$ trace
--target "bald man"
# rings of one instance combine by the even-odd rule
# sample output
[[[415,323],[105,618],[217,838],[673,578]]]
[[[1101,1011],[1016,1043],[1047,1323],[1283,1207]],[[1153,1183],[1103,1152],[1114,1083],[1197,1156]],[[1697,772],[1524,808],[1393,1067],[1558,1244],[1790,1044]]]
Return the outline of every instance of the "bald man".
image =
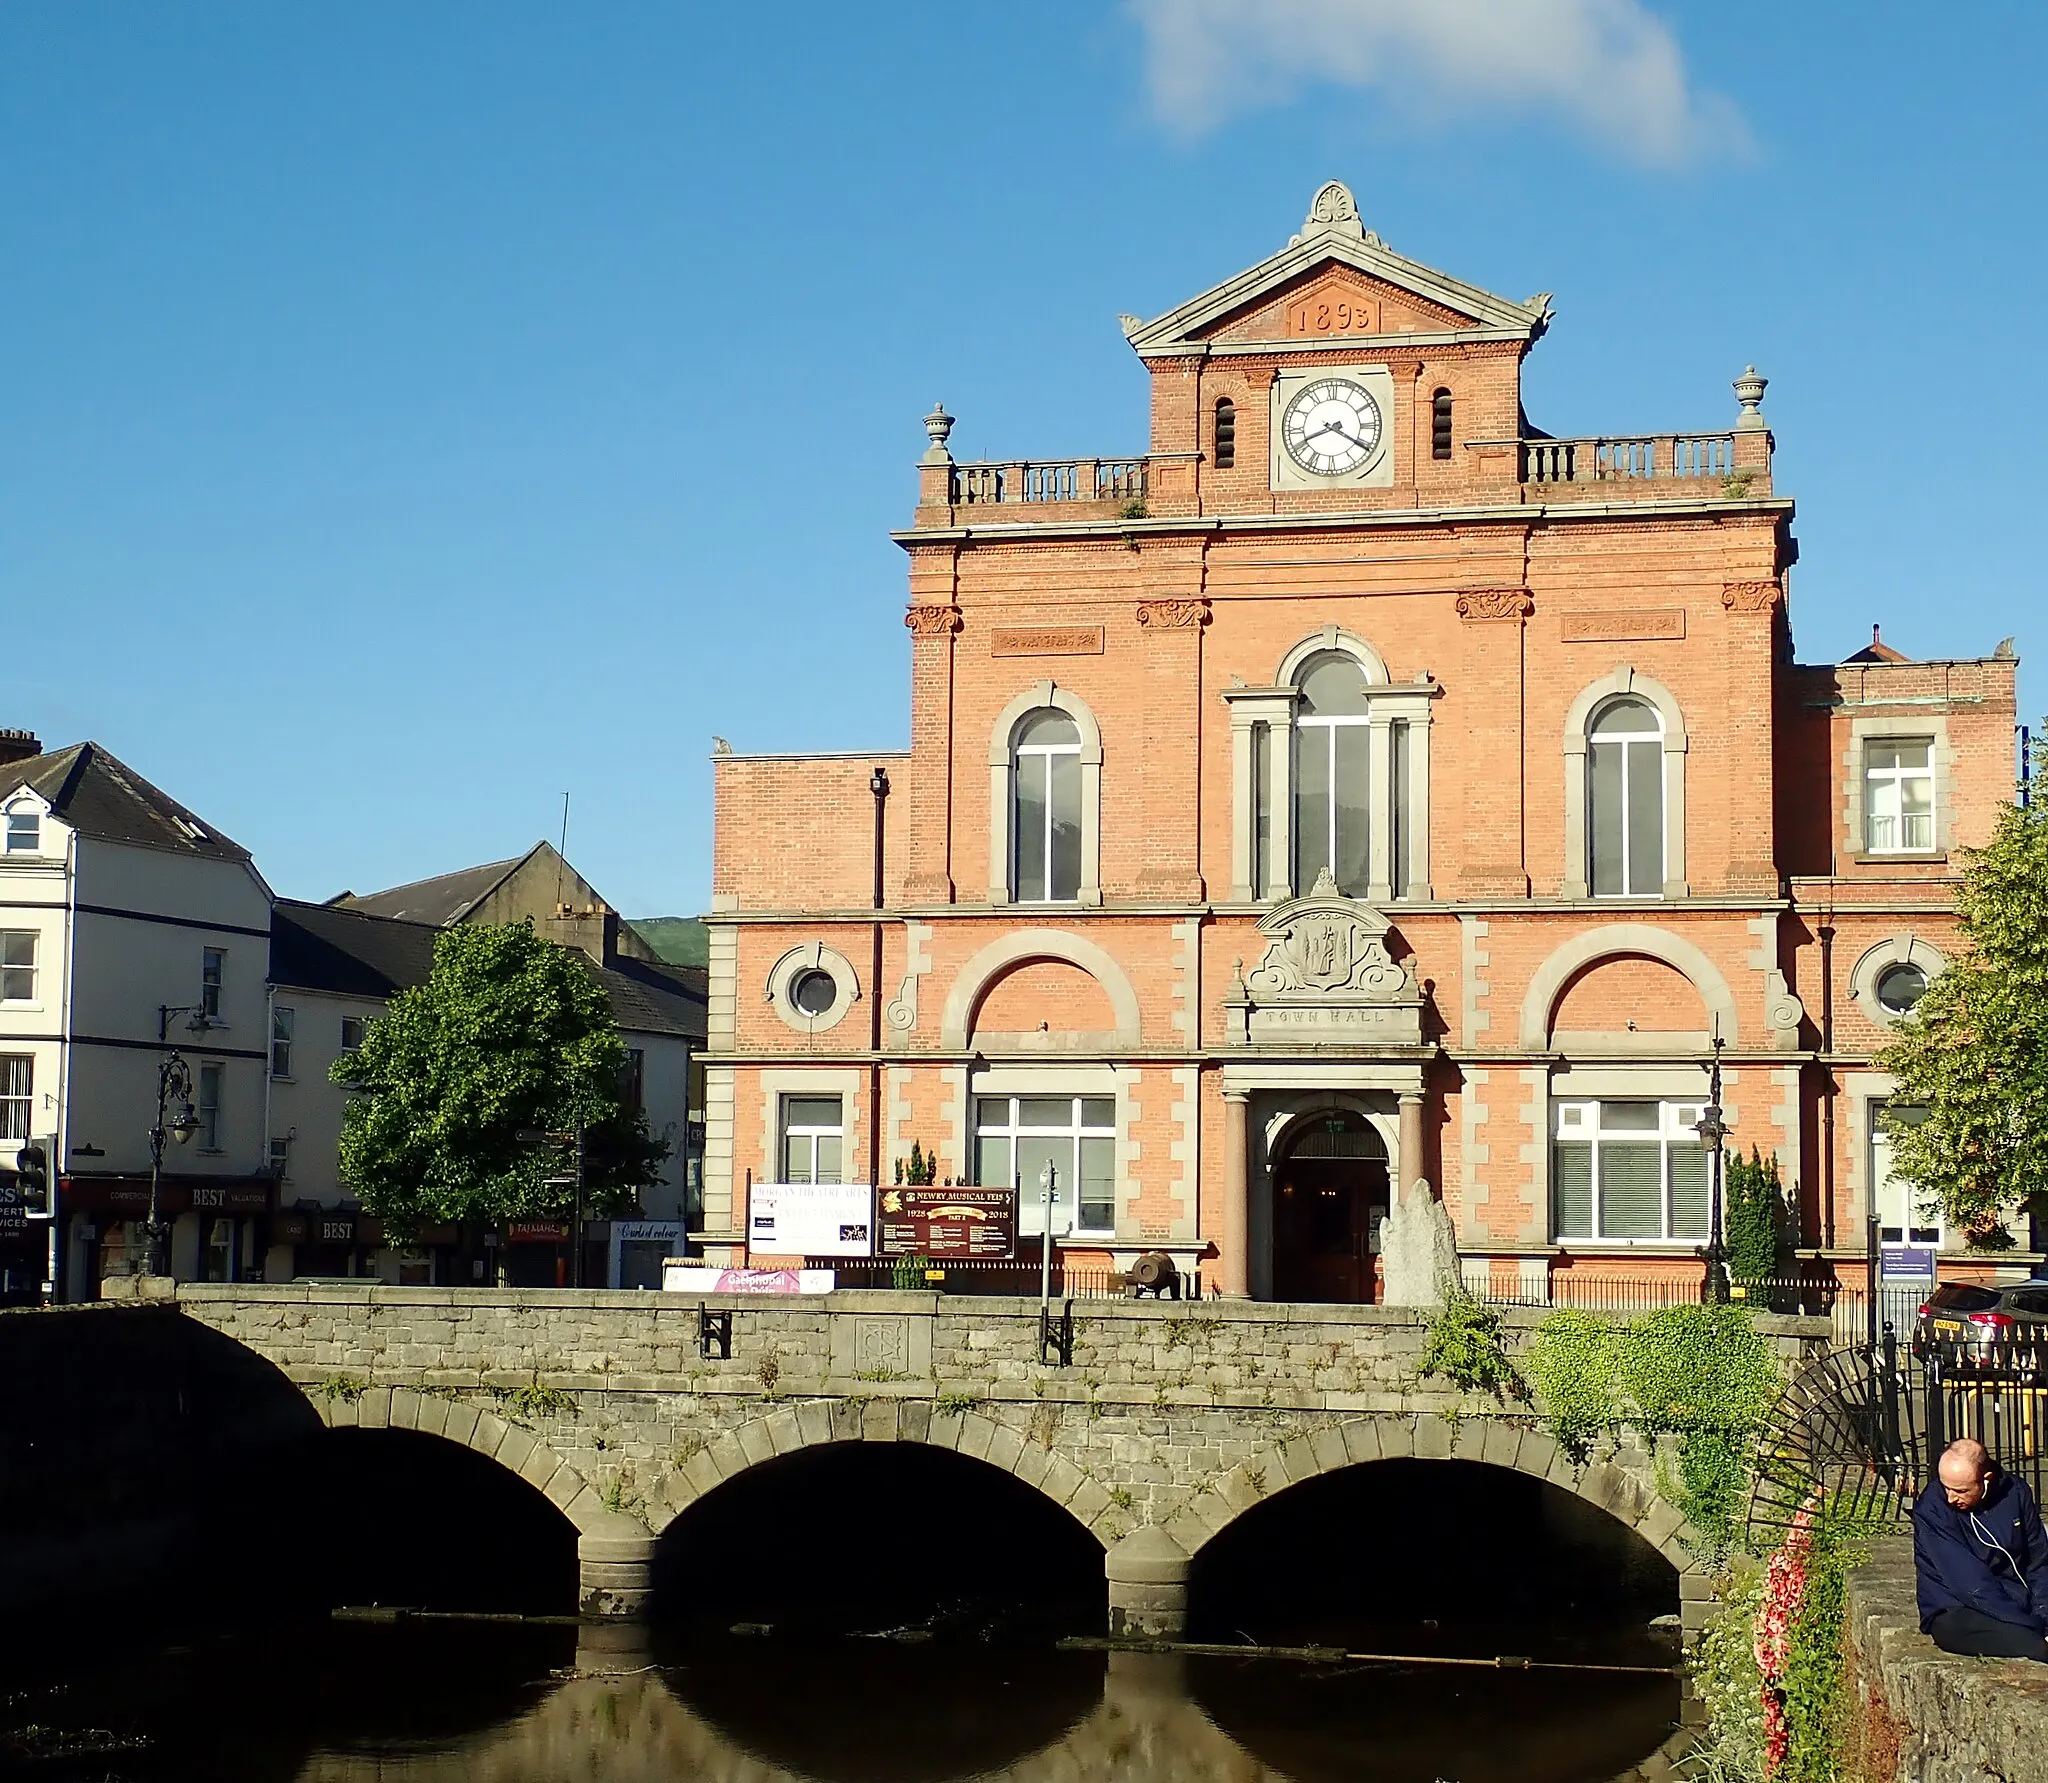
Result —
[[[1943,1650],[1959,1654],[2048,1661],[2048,1533],[2027,1483],[1999,1468],[1981,1443],[1965,1438],[1949,1445],[1938,1460],[1936,1480],[1920,1495],[1913,1512],[1917,1591],[1922,1627]]]

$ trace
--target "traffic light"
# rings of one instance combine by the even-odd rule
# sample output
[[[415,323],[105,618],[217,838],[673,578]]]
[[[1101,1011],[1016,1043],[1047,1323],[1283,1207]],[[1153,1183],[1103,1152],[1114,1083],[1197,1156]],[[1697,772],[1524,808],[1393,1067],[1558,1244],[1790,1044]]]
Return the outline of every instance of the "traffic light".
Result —
[[[52,1211],[51,1187],[48,1150],[43,1142],[31,1141],[21,1146],[16,1161],[17,1190],[23,1210],[31,1218],[49,1218]]]

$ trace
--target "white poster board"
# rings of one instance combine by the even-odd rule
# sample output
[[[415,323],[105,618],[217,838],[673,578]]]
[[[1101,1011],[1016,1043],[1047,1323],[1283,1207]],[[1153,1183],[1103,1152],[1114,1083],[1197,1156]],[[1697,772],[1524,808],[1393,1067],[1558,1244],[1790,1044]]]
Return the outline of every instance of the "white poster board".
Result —
[[[747,1239],[749,1252],[777,1256],[866,1258],[874,1255],[873,1192],[869,1185],[829,1183],[773,1184],[756,1182],[750,1188]]]

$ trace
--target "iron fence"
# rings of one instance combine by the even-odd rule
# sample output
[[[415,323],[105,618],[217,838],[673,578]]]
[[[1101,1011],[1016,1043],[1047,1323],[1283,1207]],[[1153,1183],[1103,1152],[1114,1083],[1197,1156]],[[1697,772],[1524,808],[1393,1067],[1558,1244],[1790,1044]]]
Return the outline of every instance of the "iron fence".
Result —
[[[1840,1347],[1869,1346],[1887,1321],[1897,1330],[1911,1329],[1925,1292],[1922,1288],[1882,1287],[1874,1318],[1866,1283],[1815,1274],[1730,1282],[1730,1299],[1760,1311],[1831,1319],[1831,1341]],[[1569,1307],[1604,1313],[1635,1314],[1683,1304],[1699,1304],[1705,1297],[1705,1272],[1634,1276],[1591,1270],[1560,1270],[1531,1285],[1482,1283],[1475,1285],[1482,1300],[1500,1306]]]

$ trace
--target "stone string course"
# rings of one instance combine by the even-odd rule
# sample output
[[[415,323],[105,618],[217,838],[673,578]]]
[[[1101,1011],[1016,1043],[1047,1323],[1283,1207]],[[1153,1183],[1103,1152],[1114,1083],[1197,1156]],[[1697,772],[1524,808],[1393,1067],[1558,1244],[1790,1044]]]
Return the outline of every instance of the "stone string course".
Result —
[[[1343,1466],[1405,1456],[1478,1460],[1547,1479],[1616,1514],[1679,1567],[1687,1621],[1701,1617],[1708,1599],[1677,1511],[1657,1496],[1649,1460],[1631,1449],[1575,1466],[1525,1412],[1416,1378],[1426,1325],[1413,1310],[1231,1302],[1089,1302],[1077,1304],[1073,1366],[1041,1366],[1035,1301],[858,1291],[806,1299],[710,1298],[709,1308],[733,1313],[730,1360],[698,1354],[698,1302],[643,1293],[186,1285],[177,1289],[181,1311],[266,1357],[335,1425],[407,1427],[468,1444],[529,1480],[563,1508],[586,1537],[662,1531],[697,1499],[750,1467],[809,1446],[844,1441],[915,1441],[949,1448],[1006,1470],[1068,1510],[1109,1550],[1144,1530],[1189,1555],[1237,1516],[1290,1484]],[[1813,1321],[1773,1320],[1773,1340],[1789,1364],[1819,1339]],[[1150,1548],[1128,1565],[1129,1592],[1144,1596],[1158,1558]],[[1511,1347],[1524,1347],[1541,1314],[1507,1312]]]

